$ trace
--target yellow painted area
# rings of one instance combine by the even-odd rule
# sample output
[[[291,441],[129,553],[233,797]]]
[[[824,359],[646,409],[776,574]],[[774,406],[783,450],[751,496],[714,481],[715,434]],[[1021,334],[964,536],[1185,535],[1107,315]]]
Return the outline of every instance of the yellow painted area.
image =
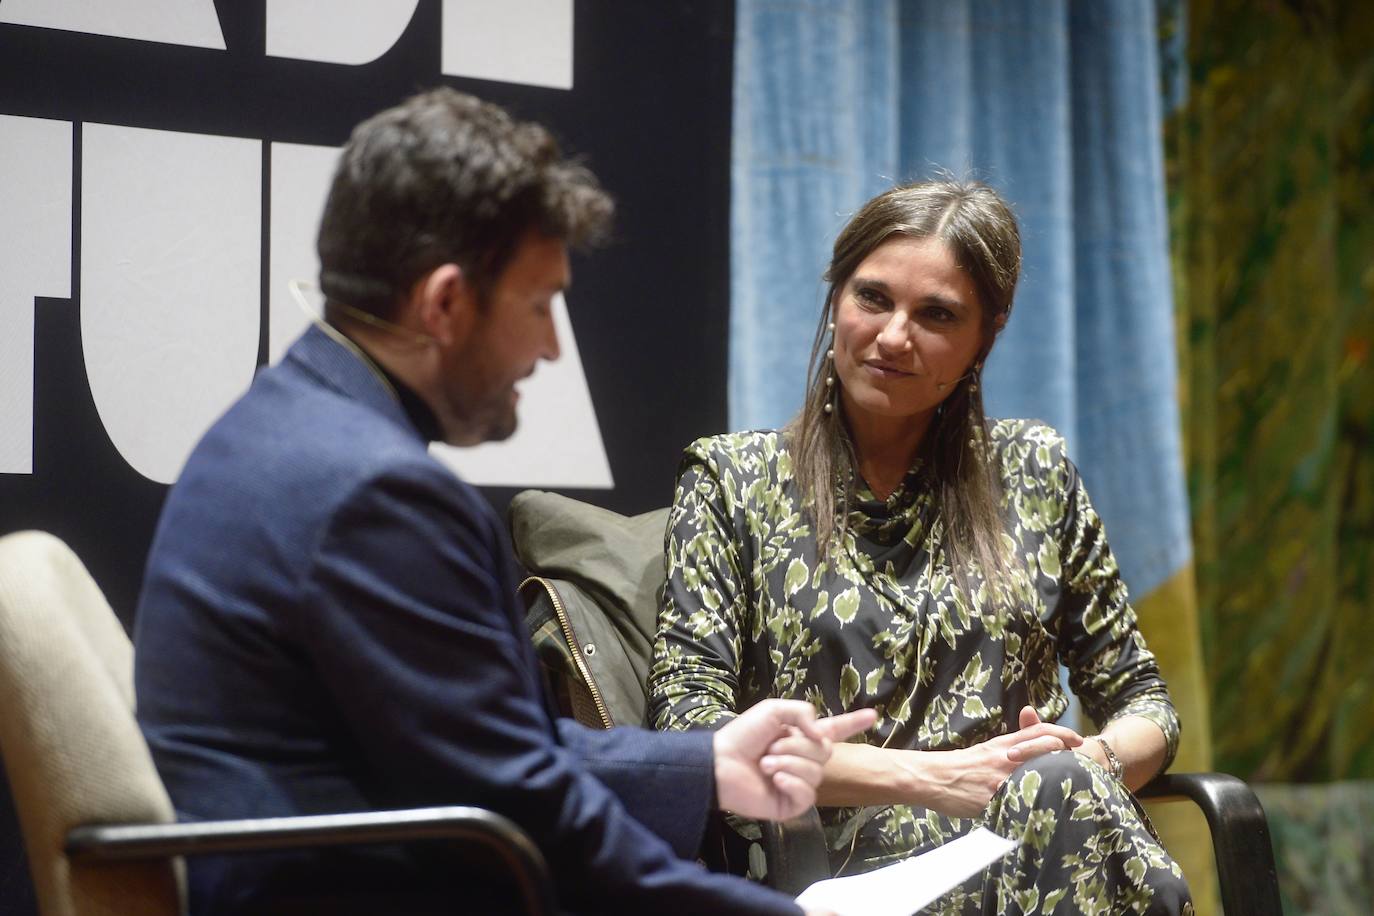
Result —
[[[1182,724],[1181,744],[1172,768],[1176,771],[1209,771],[1212,765],[1211,730],[1207,699],[1207,691],[1198,623],[1198,613],[1193,568],[1191,563],[1144,597],[1133,596],[1132,602],[1138,617],[1141,630],[1151,651],[1155,654]]]
[[[1194,573],[1191,563],[1144,597],[1133,601],[1147,645],[1156,656],[1183,726],[1179,751],[1171,769],[1176,772],[1210,771],[1212,767],[1211,731],[1199,629]],[[1207,825],[1202,813],[1193,803],[1185,802],[1152,802],[1146,807],[1168,850],[1183,869],[1190,886],[1198,916],[1213,916],[1222,912],[1217,894],[1215,863]]]

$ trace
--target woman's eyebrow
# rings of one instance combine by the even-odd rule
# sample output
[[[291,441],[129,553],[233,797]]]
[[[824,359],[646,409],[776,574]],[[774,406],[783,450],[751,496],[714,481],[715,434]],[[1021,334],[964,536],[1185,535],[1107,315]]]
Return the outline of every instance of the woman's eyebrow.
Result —
[[[937,305],[945,307],[958,312],[965,312],[969,308],[968,304],[956,298],[944,296],[937,294],[929,294],[921,298],[922,305]]]
[[[964,312],[968,310],[968,304],[958,299],[933,292],[922,297],[920,301],[922,305],[940,305],[959,312]],[[890,286],[886,281],[876,278],[871,278],[855,275],[850,282],[851,289],[870,288],[893,299],[893,294]]]
[[[850,287],[855,288],[864,287],[871,288],[888,295],[892,294],[888,284],[884,281],[880,279],[863,277],[856,275],[850,280]]]

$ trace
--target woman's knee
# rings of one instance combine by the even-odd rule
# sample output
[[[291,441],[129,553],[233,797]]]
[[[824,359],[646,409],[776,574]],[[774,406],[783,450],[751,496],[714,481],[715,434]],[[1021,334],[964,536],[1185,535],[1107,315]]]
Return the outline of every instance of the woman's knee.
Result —
[[[1155,868],[1148,875],[1148,884],[1151,890],[1150,904],[1145,911],[1150,916],[1179,916],[1193,913],[1190,888],[1180,871],[1176,875],[1172,869]]]
[[[1057,751],[1032,758],[1019,766],[1012,774],[1012,780],[1018,784],[1023,783],[1026,776],[1034,772],[1038,777],[1041,786],[1048,788],[1058,788],[1068,783],[1066,794],[1092,785],[1093,774],[1092,769],[1095,765],[1085,757],[1073,751]]]

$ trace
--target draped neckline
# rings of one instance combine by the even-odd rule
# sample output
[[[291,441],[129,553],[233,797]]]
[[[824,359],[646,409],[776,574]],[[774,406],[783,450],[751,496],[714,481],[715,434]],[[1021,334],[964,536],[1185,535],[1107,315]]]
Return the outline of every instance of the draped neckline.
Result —
[[[855,468],[850,473],[852,482],[847,523],[856,545],[880,570],[890,565],[900,576],[918,552],[924,554],[929,528],[935,516],[933,480],[926,463],[919,456],[891,494],[885,498],[879,498]],[[844,484],[837,481],[837,489],[842,497]]]

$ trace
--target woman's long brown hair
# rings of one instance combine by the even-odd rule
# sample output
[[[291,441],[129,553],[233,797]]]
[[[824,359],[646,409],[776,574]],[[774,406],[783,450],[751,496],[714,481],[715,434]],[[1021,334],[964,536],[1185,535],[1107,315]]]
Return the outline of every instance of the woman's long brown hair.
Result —
[[[866,203],[839,233],[825,278],[829,287],[813,344],[803,408],[784,430],[804,503],[812,514],[821,558],[827,557],[844,536],[852,494],[850,483],[856,458],[838,392],[839,380],[826,384],[834,370],[825,354],[829,348],[828,329],[843,289],[861,262],[890,237],[935,238],[947,245],[957,264],[973,281],[981,311],[982,342],[973,366],[980,367],[1009,316],[1020,267],[1020,234],[1013,214],[996,192],[982,183],[938,180],[893,188]],[[946,530],[945,549],[958,583],[970,599],[968,569],[972,562],[982,568],[985,580],[999,592],[1008,584],[1004,526],[999,511],[1001,482],[991,452],[977,372],[962,377],[940,407],[922,443],[921,452],[935,481],[938,516]]]

